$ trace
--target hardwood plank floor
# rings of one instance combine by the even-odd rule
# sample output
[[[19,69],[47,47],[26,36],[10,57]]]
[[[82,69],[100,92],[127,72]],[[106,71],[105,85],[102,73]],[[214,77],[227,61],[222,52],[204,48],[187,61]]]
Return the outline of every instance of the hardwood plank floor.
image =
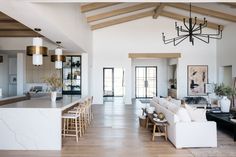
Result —
[[[121,98],[113,102],[107,102],[102,105],[93,105],[94,119],[84,136],[80,138],[77,144],[74,138],[63,138],[63,147],[62,151],[0,151],[0,157],[135,157],[205,157],[236,157],[236,144],[230,136],[218,130],[218,148],[206,148],[184,149],[176,149],[169,141],[165,141],[163,137],[155,138],[154,142],[151,141],[151,132],[144,128],[140,128],[139,125],[138,116],[141,115],[141,108],[144,104],[137,103],[133,103],[133,105],[124,105]]]

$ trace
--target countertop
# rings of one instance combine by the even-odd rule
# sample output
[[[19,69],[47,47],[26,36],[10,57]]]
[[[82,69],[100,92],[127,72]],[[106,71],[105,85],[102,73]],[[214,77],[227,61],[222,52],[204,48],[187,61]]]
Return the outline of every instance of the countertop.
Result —
[[[31,100],[27,100],[19,102],[8,104],[0,106],[0,110],[2,108],[36,108],[38,109],[43,108],[41,109],[46,108],[51,109],[49,108],[55,109],[59,109],[64,110],[70,107],[79,102],[81,102],[84,100],[80,97],[82,96],[74,95],[63,95],[63,98],[55,102],[51,102],[51,101],[49,96],[37,98],[32,98]]]

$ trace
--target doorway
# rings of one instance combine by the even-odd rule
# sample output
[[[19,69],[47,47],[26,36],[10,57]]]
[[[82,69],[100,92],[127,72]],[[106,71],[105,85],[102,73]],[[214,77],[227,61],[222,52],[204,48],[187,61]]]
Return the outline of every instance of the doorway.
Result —
[[[135,69],[135,97],[138,98],[152,98],[152,97],[157,95],[157,67],[155,66],[136,66]]]
[[[124,93],[124,72],[123,68],[115,68],[111,67],[109,68],[103,68],[103,96],[106,97],[123,97]]]

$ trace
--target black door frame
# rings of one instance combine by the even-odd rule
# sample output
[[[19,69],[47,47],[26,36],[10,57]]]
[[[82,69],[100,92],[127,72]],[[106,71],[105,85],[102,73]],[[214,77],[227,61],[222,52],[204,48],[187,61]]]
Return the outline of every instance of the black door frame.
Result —
[[[147,81],[147,68],[151,67],[149,68],[155,68],[156,70],[156,92],[155,90],[156,94],[157,97],[157,66],[135,66],[135,98],[139,98],[137,99],[142,98],[153,98],[151,97],[147,97],[147,87],[145,87],[145,97],[137,97],[137,93],[136,88],[137,90],[136,85],[137,81],[136,83],[137,72],[137,68],[145,68],[145,81]]]

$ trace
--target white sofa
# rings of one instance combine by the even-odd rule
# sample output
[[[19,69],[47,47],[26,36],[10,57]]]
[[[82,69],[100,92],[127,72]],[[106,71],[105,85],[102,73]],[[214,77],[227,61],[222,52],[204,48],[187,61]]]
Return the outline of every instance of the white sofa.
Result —
[[[167,100],[163,102],[163,99],[161,102],[157,102],[159,101],[154,99],[150,102],[150,106],[154,106],[157,113],[162,112],[165,116],[169,124],[167,128],[168,136],[168,138],[176,148],[197,147],[217,147],[217,132],[216,123],[211,121],[205,121],[199,122],[195,121],[183,122],[176,112],[175,114],[173,111],[173,103],[166,103]],[[183,107],[177,106],[178,110]],[[172,104],[172,107],[169,105]],[[188,111],[185,108],[186,112]],[[172,108],[172,110],[169,109]]]

